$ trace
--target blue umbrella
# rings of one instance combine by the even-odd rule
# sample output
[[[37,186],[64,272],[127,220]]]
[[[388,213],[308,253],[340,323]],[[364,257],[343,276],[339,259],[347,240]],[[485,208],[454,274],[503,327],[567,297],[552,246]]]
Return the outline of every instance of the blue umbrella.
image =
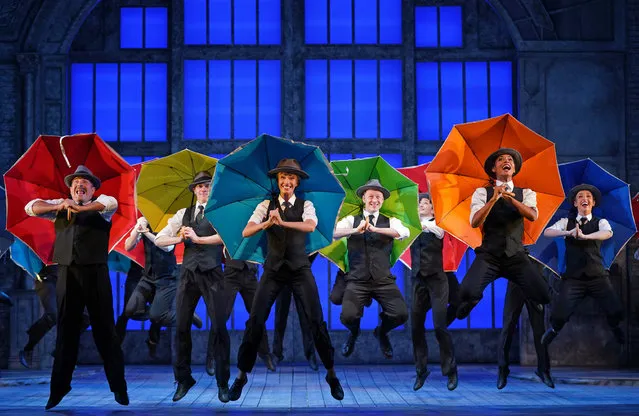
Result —
[[[213,181],[213,185],[205,211],[205,216],[218,231],[232,258],[263,263],[266,255],[266,234],[262,231],[249,238],[242,238],[242,232],[255,208],[262,201],[276,197],[279,193],[276,179],[269,177],[266,173],[275,167],[282,158],[293,158],[298,160],[302,169],[309,174],[309,179],[301,180],[296,192],[297,196],[314,203],[318,218],[318,225],[315,231],[307,235],[306,244],[306,252],[310,254],[332,243],[333,230],[340,207],[345,196],[345,191],[333,173],[327,160],[319,147],[263,134],[218,161]]]
[[[10,248],[10,256],[14,263],[27,272],[31,277],[35,279],[44,266],[44,264],[31,248],[19,239],[15,239]]]
[[[605,267],[609,269],[617,255],[637,230],[632,211],[630,191],[628,184],[608,172],[590,159],[586,159],[558,165],[564,191],[567,195],[571,188],[582,183],[596,186],[602,192],[602,199],[592,211],[595,216],[608,220],[613,230],[613,237],[603,242],[601,249]],[[530,254],[537,259],[552,269],[555,273],[560,274],[565,271],[565,243],[563,238],[547,238],[542,235],[536,244],[529,247]],[[573,205],[567,198],[559,208],[549,223],[550,226],[560,219],[575,215]]]
[[[108,266],[109,270],[113,272],[117,272],[128,273],[131,265],[131,260],[127,257],[120,253],[115,251],[111,251],[108,256]]]
[[[6,193],[4,188],[0,186],[0,223],[2,228],[0,232],[0,256],[2,256],[10,246],[13,241],[13,236],[10,232],[6,231],[6,216],[7,210],[6,197]]]

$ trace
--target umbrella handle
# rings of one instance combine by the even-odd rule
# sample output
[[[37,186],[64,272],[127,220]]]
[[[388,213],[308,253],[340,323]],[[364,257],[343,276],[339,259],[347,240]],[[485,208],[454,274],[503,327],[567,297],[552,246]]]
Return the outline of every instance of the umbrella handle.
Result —
[[[344,173],[332,173],[336,176],[347,176],[349,173],[349,167],[347,167],[349,166],[345,167],[346,172]]]
[[[61,152],[68,167],[71,168],[71,165],[66,154],[64,147],[62,142],[64,138],[69,137],[68,135],[65,135],[61,137],[60,138],[59,144]]]

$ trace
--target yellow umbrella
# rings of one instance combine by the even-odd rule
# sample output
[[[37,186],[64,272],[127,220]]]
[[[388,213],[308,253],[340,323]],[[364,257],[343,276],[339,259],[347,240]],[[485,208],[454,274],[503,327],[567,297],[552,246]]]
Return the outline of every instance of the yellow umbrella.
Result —
[[[165,157],[143,163],[137,184],[138,208],[148,221],[151,229],[157,232],[167,225],[168,219],[174,215],[179,209],[189,207],[193,202],[193,194],[188,188],[196,173],[202,171],[207,171],[213,176],[217,163],[217,159],[186,149]]]

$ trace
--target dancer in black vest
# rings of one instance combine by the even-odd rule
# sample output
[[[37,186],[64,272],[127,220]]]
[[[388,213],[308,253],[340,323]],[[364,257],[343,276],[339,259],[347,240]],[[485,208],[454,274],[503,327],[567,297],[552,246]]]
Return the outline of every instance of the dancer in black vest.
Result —
[[[283,343],[292,297],[292,287],[289,285],[284,285],[275,303],[275,326],[273,344],[273,354],[279,363],[284,359],[283,354]],[[310,326],[304,313],[302,313],[303,309],[299,299],[295,296],[295,307],[298,312],[298,316],[303,343],[304,355],[310,368],[314,371],[318,371],[318,366],[315,354],[315,348]],[[309,262],[312,264],[318,254],[317,252],[309,256]]]
[[[37,199],[30,202],[24,207],[28,215],[42,217],[54,221],[56,236],[53,255],[53,261],[59,264],[59,275],[56,289],[58,314],[56,348],[51,379],[50,396],[45,409],[54,408],[71,389],[71,379],[77,360],[83,313],[85,305],[89,314],[95,343],[102,358],[110,388],[119,404],[128,405],[129,401],[124,373],[123,353],[115,330],[112,291],[107,263],[109,235],[112,217],[118,206],[117,199],[103,194],[94,199],[94,194],[102,182],[81,164],[75,172],[63,178],[70,191],[70,199],[41,200]]]
[[[44,314],[30,326],[30,328],[26,331],[29,336],[27,343],[19,353],[19,359],[21,364],[27,368],[31,368],[33,363],[33,351],[35,347],[46,334],[56,325],[57,319],[56,285],[58,278],[58,265],[45,266],[37,274],[34,280],[34,289],[40,301]],[[81,332],[83,332],[90,326],[90,320],[85,308],[82,317]],[[55,358],[55,350],[50,354]]]
[[[177,265],[173,245],[161,248],[155,245],[156,236],[149,228],[148,222],[145,217],[140,217],[125,242],[125,250],[131,251],[142,241],[145,253],[145,265],[144,270],[133,261],[130,268],[142,271],[139,281],[127,300],[125,295],[125,309],[116,322],[116,329],[121,340],[125,339],[127,322],[134,317],[148,314],[148,318],[151,322],[146,342],[150,357],[155,358],[161,331],[161,327],[173,327],[176,321],[175,301],[177,286]],[[203,323],[199,315],[193,314],[193,325],[198,328],[202,328]],[[146,306],[150,303],[150,308]]]
[[[577,307],[586,296],[591,296],[599,303],[606,313],[608,322],[617,341],[623,345],[625,341],[625,334],[619,325],[624,316],[623,308],[615,293],[609,278],[608,271],[604,268],[601,247],[602,241],[612,238],[613,232],[608,221],[593,215],[592,209],[602,201],[601,191],[593,185],[581,184],[571,189],[568,198],[577,210],[576,215],[561,219],[543,232],[545,237],[565,237],[566,253],[566,269],[563,275],[558,295],[551,312],[551,326],[543,336],[542,343],[547,346],[553,341]]]
[[[229,395],[231,400],[238,400],[248,379],[246,373],[250,372],[254,366],[264,327],[272,306],[283,287],[289,283],[292,287],[293,295],[300,300],[301,308],[309,323],[317,351],[323,364],[327,371],[326,380],[331,389],[331,395],[338,400],[342,400],[344,393],[334,369],[334,351],[324,318],[316,283],[310,267],[308,255],[305,250],[306,234],[314,231],[318,222],[313,203],[296,197],[294,192],[300,181],[309,177],[295,159],[282,159],[275,168],[268,172],[269,176],[276,177],[280,193],[279,197],[261,202],[256,208],[243,231],[243,237],[249,237],[261,231],[266,230],[268,244],[264,270],[258,285],[248,323],[238,354],[238,375],[231,387]]]
[[[409,236],[409,230],[397,218],[389,218],[379,212],[385,199],[390,196],[390,192],[375,178],[358,188],[356,192],[363,202],[363,214],[355,216],[349,215],[339,221],[334,232],[334,239],[348,237],[347,243],[349,267],[347,278],[347,284],[342,303],[341,321],[351,333],[342,348],[342,355],[346,357],[351,355],[360,332],[360,322],[365,305],[370,303],[371,299],[377,300],[382,307],[381,324],[374,329],[374,336],[378,339],[381,350],[386,358],[392,358],[393,352],[388,333],[408,320],[408,310],[403,297],[396,283],[396,279],[391,273],[390,257],[394,239],[402,239]]]
[[[197,203],[188,208],[178,210],[175,215],[168,220],[168,225],[157,234],[155,244],[159,247],[166,247],[184,242],[185,246],[184,256],[176,296],[176,337],[177,351],[174,366],[174,374],[178,385],[172,401],[181,400],[196,382],[191,375],[191,354],[192,350],[191,329],[195,309],[201,297],[204,299],[211,322],[211,329],[214,333],[213,347],[216,369],[215,374],[218,387],[218,399],[222,402],[228,402],[228,381],[230,377],[230,340],[226,325],[227,316],[226,311],[228,300],[226,296],[222,266],[223,245],[221,239],[212,225],[204,216],[204,209],[209,197],[211,176],[208,172],[198,172],[189,186],[189,190],[194,193]]]
[[[457,387],[458,382],[457,369],[452,338],[447,328],[447,309],[449,298],[448,278],[443,269],[443,240],[445,232],[435,224],[432,201],[430,195],[422,192],[419,196],[419,212],[422,228],[422,232],[410,247],[413,285],[411,315],[411,330],[416,371],[416,378],[412,389],[418,390],[423,386],[430,372],[427,368],[428,352],[424,327],[427,312],[432,306],[435,335],[439,345],[442,374],[448,377],[447,388],[452,391]]]
[[[550,373],[550,359],[548,353],[548,348],[540,343],[545,330],[545,317],[544,310],[537,308],[535,304],[526,297],[522,289],[517,285],[509,280],[506,291],[503,315],[503,322],[498,345],[498,363],[499,367],[497,385],[497,389],[503,389],[507,383],[507,378],[510,373],[509,368],[509,362],[510,350],[514,333],[519,323],[519,319],[524,305],[526,306],[533,335],[534,344],[537,357],[537,368],[534,372],[544,384],[551,388],[554,388],[554,382]],[[537,263],[539,274],[543,275],[543,265]]]
[[[518,174],[522,166],[522,157],[516,149],[502,148],[489,155],[484,164],[484,170],[495,182],[494,187],[477,188],[472,196],[470,215],[470,223],[473,228],[482,226],[482,244],[475,249],[476,257],[461,284],[460,289],[460,304],[456,314],[458,319],[465,319],[478,302],[482,299],[484,290],[488,284],[501,276],[520,286],[528,297],[541,312],[543,305],[550,302],[549,287],[528,256],[522,244],[524,228],[524,220],[535,221],[538,216],[536,198],[536,193],[530,189],[524,189],[513,186],[513,177]]]

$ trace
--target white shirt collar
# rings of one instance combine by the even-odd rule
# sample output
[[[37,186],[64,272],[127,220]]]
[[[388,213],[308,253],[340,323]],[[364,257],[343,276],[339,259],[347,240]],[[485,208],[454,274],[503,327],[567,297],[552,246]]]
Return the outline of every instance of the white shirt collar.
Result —
[[[289,199],[288,201],[291,205],[292,206],[295,204],[296,198],[295,194],[293,194]],[[284,206],[283,205],[285,201],[284,198],[280,195],[278,198],[280,206]]]
[[[363,210],[363,216],[364,220],[370,216],[368,215],[373,215],[374,217],[374,222],[376,223],[377,220],[379,215],[379,211],[375,212],[377,213],[372,213],[365,210]]]
[[[420,222],[424,222],[431,221],[435,218],[432,216],[427,216],[425,217],[420,217]]]
[[[503,182],[499,180],[496,180],[495,182],[496,186],[501,186],[505,184],[508,186],[511,191],[514,189],[514,184],[512,180],[507,182]]]
[[[586,216],[582,216],[579,214],[577,215],[576,220],[578,222],[583,218],[585,217],[588,221],[591,221],[592,219],[592,213]]]
[[[196,207],[196,212],[199,208],[199,206],[203,206],[205,210],[206,206],[206,203],[204,203],[196,202],[195,209]]]

